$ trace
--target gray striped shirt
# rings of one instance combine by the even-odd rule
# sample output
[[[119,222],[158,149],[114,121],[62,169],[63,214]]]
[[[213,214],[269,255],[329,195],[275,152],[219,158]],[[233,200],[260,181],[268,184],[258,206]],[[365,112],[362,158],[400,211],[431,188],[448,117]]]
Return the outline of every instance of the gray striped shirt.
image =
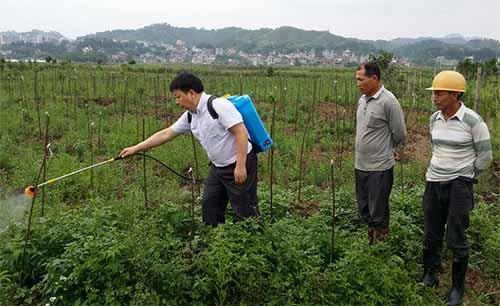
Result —
[[[394,166],[395,162],[393,152],[394,147],[402,144],[406,139],[406,130],[403,112],[399,102],[393,94],[382,86],[376,94],[370,97],[364,95],[359,99],[357,112],[355,154],[355,168],[359,170],[368,171],[382,171],[387,170]]]
[[[445,121],[441,111],[435,112],[430,118],[430,134],[432,149],[432,157],[427,172],[426,177],[427,181],[449,181],[461,176],[473,178],[486,168],[492,160],[492,153],[489,130],[487,126],[480,116],[476,112],[466,107],[461,101],[461,105],[456,114]]]

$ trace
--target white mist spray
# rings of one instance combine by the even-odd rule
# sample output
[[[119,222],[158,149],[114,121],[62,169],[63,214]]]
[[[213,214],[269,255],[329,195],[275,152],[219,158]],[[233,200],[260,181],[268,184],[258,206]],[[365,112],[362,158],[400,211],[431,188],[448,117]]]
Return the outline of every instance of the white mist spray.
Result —
[[[31,199],[23,194],[19,195],[12,196],[8,198],[4,198],[0,197],[0,232],[4,231],[10,224],[15,223],[22,223],[25,219],[25,213],[29,210]]]

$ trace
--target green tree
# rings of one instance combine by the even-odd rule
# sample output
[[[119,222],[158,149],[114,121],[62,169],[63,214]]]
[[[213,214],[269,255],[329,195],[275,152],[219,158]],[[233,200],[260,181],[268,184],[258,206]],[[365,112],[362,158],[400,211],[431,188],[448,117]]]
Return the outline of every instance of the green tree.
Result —
[[[272,77],[274,75],[274,71],[273,67],[268,67],[266,71],[266,75],[269,77]]]
[[[387,70],[393,58],[393,53],[386,51],[381,51],[378,55],[370,54],[369,59],[370,61],[374,61],[378,63],[382,71],[383,70]]]
[[[401,68],[397,65],[391,64],[393,57],[393,53],[385,51],[382,51],[376,55],[370,54],[369,59],[376,62],[380,66],[381,72],[381,79],[385,86],[391,90],[397,97],[401,97],[403,92],[403,87],[401,83],[405,80],[401,78]]]
[[[469,59],[464,60],[457,65],[457,70],[461,73],[468,79],[475,78],[478,68],[481,67],[482,71],[482,75],[487,77],[490,76],[495,75],[500,71],[497,65],[496,60],[492,58],[489,60],[482,63],[474,63]]]
[[[488,76],[492,75],[496,75],[499,71],[499,69],[497,65],[497,61],[494,59],[490,59],[482,64],[482,67],[484,75]]]
[[[459,64],[457,66],[456,70],[465,76],[466,79],[469,79],[475,75],[478,67],[478,65],[477,63],[473,63],[470,59],[466,59],[463,61],[459,62]]]

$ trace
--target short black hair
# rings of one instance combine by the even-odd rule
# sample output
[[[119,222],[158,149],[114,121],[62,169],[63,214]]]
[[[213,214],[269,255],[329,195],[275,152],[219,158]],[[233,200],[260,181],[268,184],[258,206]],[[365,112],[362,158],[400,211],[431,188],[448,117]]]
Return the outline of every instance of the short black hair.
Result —
[[[459,100],[464,96],[464,92],[456,92],[457,94],[457,99]],[[454,93],[454,91],[447,91],[450,93]]]
[[[181,72],[171,81],[170,86],[170,92],[174,92],[176,90],[180,90],[185,93],[192,89],[197,93],[203,93],[204,89],[202,81],[195,75],[189,72]]]
[[[375,61],[369,61],[359,65],[357,69],[358,71],[363,69],[364,68],[366,77],[367,76],[370,77],[374,75],[376,75],[379,81],[381,80],[381,72],[379,64]]]

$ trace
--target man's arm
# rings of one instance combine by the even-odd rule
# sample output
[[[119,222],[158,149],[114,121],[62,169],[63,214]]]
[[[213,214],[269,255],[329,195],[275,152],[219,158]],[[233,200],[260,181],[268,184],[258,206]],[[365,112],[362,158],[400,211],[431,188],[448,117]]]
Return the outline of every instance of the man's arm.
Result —
[[[124,158],[132,155],[140,151],[144,151],[162,144],[171,140],[179,135],[170,127],[159,131],[148,138],[142,142],[130,147],[125,148],[120,152],[119,156]]]
[[[406,140],[407,134],[404,116],[401,106],[398,102],[394,102],[387,105],[387,113],[389,126],[391,133],[392,137],[392,141],[395,147],[402,145]]]
[[[492,160],[492,150],[489,131],[486,124],[482,120],[478,123],[472,128],[472,134],[475,152],[477,157],[474,163],[474,169],[476,178],[479,174],[481,172],[488,167]]]
[[[228,129],[236,138],[236,166],[234,172],[235,180],[236,184],[242,184],[246,181],[247,177],[246,165],[248,142],[248,134],[246,129],[242,122],[235,125]]]

